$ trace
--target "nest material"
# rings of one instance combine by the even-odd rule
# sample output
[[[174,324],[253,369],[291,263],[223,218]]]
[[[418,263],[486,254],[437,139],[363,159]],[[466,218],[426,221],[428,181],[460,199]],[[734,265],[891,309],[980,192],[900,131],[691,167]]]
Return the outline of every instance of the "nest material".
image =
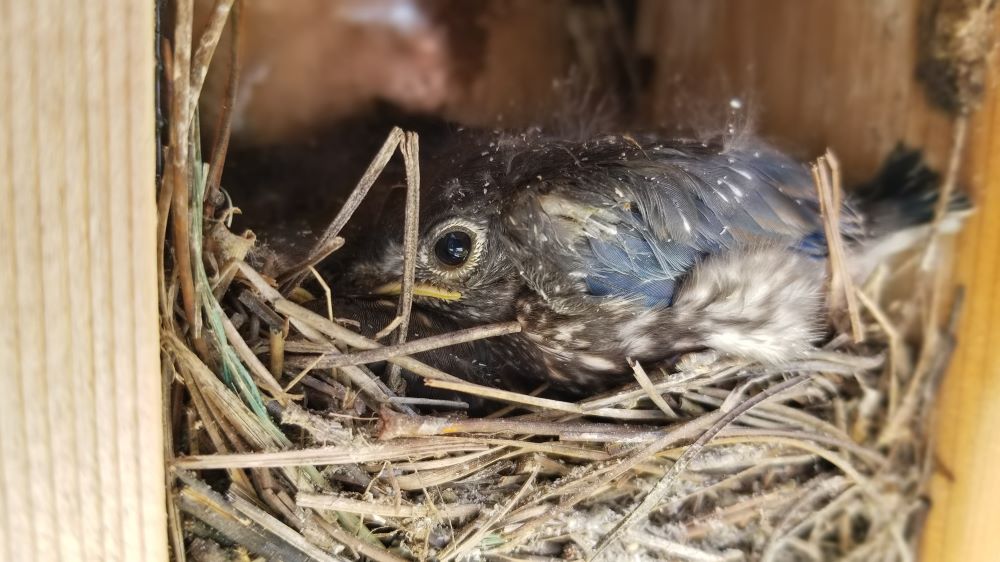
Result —
[[[204,166],[194,110],[201,80],[232,1],[222,2],[195,53],[167,49],[166,69],[172,78],[169,156],[160,188],[162,343],[172,463],[169,513],[176,559],[243,560],[250,554],[274,560],[573,559],[684,560],[912,560],[926,505],[925,489],[933,463],[927,428],[934,392],[952,347],[951,322],[940,320],[943,282],[927,271],[925,254],[880,270],[867,286],[855,288],[835,273],[831,291],[833,336],[823,348],[780,368],[738,362],[704,354],[688,356],[670,372],[634,365],[635,383],[605,395],[571,403],[471,384],[412,359],[412,352],[517,330],[516,324],[494,325],[407,343],[397,336],[391,345],[365,338],[335,321],[328,303],[324,315],[302,306],[299,285],[317,261],[339,247],[338,233],[397,147],[404,149],[411,190],[416,191],[416,136],[394,131],[356,191],[311,252],[304,259],[272,259],[263,273],[246,261],[254,239],[230,233],[218,185],[227,126]],[[362,365],[385,358],[439,386],[510,404],[485,418],[418,415],[414,407],[450,405],[400,396]],[[817,176],[828,208],[838,208],[836,178],[819,167]],[[190,13],[178,16],[178,46],[190,41]],[[412,295],[405,290],[405,282],[395,329],[406,322]],[[408,233],[415,233],[416,211],[412,204],[405,219]],[[303,390],[320,399],[303,404]],[[938,258],[941,244],[928,244]]]

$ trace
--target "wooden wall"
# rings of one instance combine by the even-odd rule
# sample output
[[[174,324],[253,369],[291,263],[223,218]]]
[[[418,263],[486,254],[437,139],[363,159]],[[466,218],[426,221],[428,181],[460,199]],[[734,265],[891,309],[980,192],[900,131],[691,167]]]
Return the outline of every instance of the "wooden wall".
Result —
[[[931,492],[934,507],[925,533],[923,561],[995,561],[1000,555],[1000,431],[1000,60],[994,55],[987,94],[982,107],[973,117],[964,177],[977,207],[976,214],[968,224],[959,241],[960,252],[955,280],[966,288],[966,303],[959,333],[958,347],[942,390],[938,415],[937,458],[940,468],[936,473]]]
[[[0,322],[0,559],[13,561],[90,560],[166,560],[161,403],[155,274],[153,3],[130,0],[0,0],[0,308],[4,317]]]
[[[950,117],[930,108],[915,78],[920,0],[782,0],[674,2],[646,1],[643,24],[656,26],[655,32],[646,32],[654,41],[643,47],[656,61],[656,82],[649,104],[653,113],[666,124],[690,119],[691,106],[728,107],[728,100],[738,98],[760,132],[811,159],[830,147],[836,152],[850,178],[869,178],[896,143],[902,141],[927,149],[933,165],[942,168],[951,143]]]

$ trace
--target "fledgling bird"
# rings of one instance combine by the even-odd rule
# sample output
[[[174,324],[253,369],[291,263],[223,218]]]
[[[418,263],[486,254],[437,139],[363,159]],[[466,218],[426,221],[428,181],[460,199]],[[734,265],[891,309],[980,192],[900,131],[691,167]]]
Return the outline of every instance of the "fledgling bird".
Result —
[[[698,349],[778,365],[808,350],[823,333],[827,246],[816,191],[808,167],[756,140],[697,142],[611,134],[576,142],[542,135],[463,132],[448,151],[425,159],[414,306],[430,317],[439,315],[458,327],[517,319],[522,333],[491,341],[496,370],[523,377],[535,376],[575,393],[594,392],[632,377],[628,360],[655,363]],[[379,296],[398,294],[402,265],[402,236],[386,236],[347,269],[348,284]],[[845,204],[841,227],[861,277],[870,264],[864,255],[881,255],[884,235],[916,224],[917,213],[885,212],[892,225]],[[936,180],[911,160],[899,181],[910,182],[924,212],[933,206],[934,193],[919,191]],[[504,375],[483,382],[504,384]]]

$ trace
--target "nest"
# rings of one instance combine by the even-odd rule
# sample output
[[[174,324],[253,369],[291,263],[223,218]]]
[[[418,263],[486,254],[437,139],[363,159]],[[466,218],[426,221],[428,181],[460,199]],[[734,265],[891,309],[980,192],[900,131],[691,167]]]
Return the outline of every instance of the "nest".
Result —
[[[926,261],[940,258],[942,243],[930,239],[928,251],[880,270],[865,287],[853,287],[845,275],[836,231],[839,188],[835,161],[824,159],[816,167],[831,240],[830,339],[821,349],[779,368],[700,354],[687,356],[670,371],[634,364],[635,382],[604,395],[574,403],[477,385],[414,360],[413,353],[518,330],[513,322],[407,342],[386,343],[367,338],[335,320],[328,292],[317,275],[319,306],[304,306],[300,282],[342,242],[337,236],[397,147],[404,153],[411,190],[417,189],[416,135],[394,130],[347,203],[305,259],[285,260],[282,268],[250,263],[253,235],[230,232],[231,206],[218,196],[228,126],[207,156],[200,148],[196,106],[203,76],[229,12],[218,9],[192,56],[190,15],[180,6],[174,50],[165,49],[164,65],[169,81],[169,139],[159,197],[162,342],[171,463],[168,513],[177,560],[232,560],[255,556],[277,560],[627,559],[632,560],[912,560],[927,503],[926,487],[933,464],[928,429],[935,391],[952,348],[953,314],[946,313],[944,283]],[[398,395],[363,365],[384,360],[425,378],[430,386],[463,392],[509,405],[481,418],[419,415],[418,409],[433,402]],[[324,396],[324,409],[303,407],[303,390]],[[408,232],[416,232],[416,208],[412,204],[404,218]],[[404,322],[412,297],[404,289],[400,310]]]

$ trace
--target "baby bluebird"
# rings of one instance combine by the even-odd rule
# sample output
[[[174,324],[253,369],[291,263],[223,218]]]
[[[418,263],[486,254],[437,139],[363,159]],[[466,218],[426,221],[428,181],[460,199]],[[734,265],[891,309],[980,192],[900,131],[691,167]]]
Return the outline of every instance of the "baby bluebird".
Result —
[[[536,133],[517,135],[468,131],[456,133],[452,148],[425,160],[414,305],[428,334],[436,316],[455,328],[515,319],[522,325],[522,333],[488,341],[492,349],[483,382],[502,384],[511,377],[535,377],[577,394],[602,389],[632,376],[628,360],[652,364],[700,350],[777,365],[807,351],[823,335],[827,245],[816,191],[808,167],[755,140],[700,142],[614,135],[573,142]],[[885,170],[898,176],[898,191],[910,190],[910,210],[875,203],[843,207],[840,226],[859,276],[890,245],[881,242],[929,217],[936,179],[911,152]],[[387,235],[347,269],[349,284],[376,296],[398,294],[402,267],[402,236]],[[863,214],[868,207],[884,213],[885,220]]]

